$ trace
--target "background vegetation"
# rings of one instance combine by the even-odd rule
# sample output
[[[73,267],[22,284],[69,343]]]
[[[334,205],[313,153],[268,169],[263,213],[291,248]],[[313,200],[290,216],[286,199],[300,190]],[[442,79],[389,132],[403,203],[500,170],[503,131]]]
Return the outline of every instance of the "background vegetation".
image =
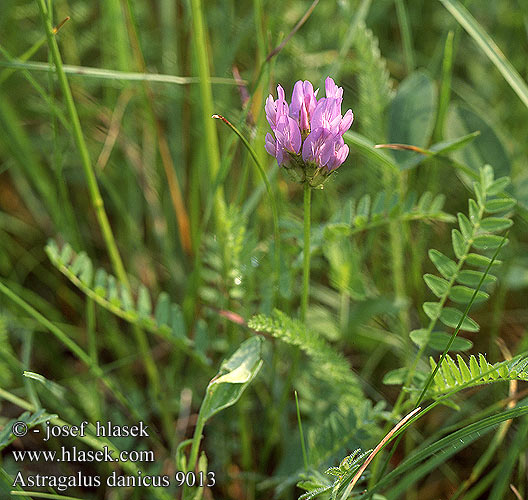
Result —
[[[325,470],[356,449],[371,450],[408,411],[430,372],[429,355],[437,361],[473,292],[456,301],[439,277],[450,278],[429,250],[435,248],[454,261],[464,263],[476,235],[457,212],[479,222],[488,210],[487,233],[501,235],[514,222],[492,275],[470,313],[477,326],[466,323],[451,350],[468,362],[469,377],[459,362],[430,388],[428,402],[458,384],[458,390],[411,428],[390,458],[384,451],[354,492],[373,486],[390,471],[412,471],[377,485],[387,498],[515,498],[511,485],[526,499],[527,418],[523,364],[515,364],[528,347],[527,168],[528,78],[528,10],[521,1],[478,2],[449,0],[343,0],[311,4],[307,1],[163,0],[141,2],[130,0],[1,0],[0,5],[0,397],[0,496],[8,498],[15,472],[108,475],[112,472],[173,475],[200,460],[199,469],[216,472],[217,485],[202,492],[205,498],[296,498],[304,492],[295,486],[304,476],[308,490],[332,484]],[[264,98],[281,82],[289,98],[295,80],[306,79],[321,87],[328,74],[344,89],[344,109],[353,108],[356,119],[346,139],[352,150],[347,161],[312,198],[311,291],[306,328],[298,318],[302,269],[302,186],[291,183],[264,149]],[[36,425],[51,415],[71,424],[100,420],[129,425],[143,419],[152,429],[150,440],[111,440],[119,449],[154,449],[157,461],[143,464],[16,464],[12,449],[59,449],[61,445],[103,447],[105,440],[56,439],[46,443],[30,435],[18,441],[9,433],[14,418]],[[172,487],[166,490],[120,488],[70,489],[65,494],[80,498],[172,498],[182,490]],[[462,304],[441,329],[429,307],[435,295]],[[215,112],[228,118],[249,141],[270,182],[268,193],[251,154],[228,126],[210,117]],[[472,388],[496,363],[513,359],[498,376],[511,382]],[[436,151],[437,155],[372,148],[382,143],[404,143]],[[490,257],[502,238],[490,237],[476,249]],[[352,459],[334,472],[349,485]],[[451,230],[460,226],[461,244],[453,249]],[[228,374],[238,367],[233,379],[211,382],[216,373]],[[274,230],[273,203],[277,207],[279,240]],[[479,275],[464,283],[477,289]],[[491,176],[512,179],[495,185]]]

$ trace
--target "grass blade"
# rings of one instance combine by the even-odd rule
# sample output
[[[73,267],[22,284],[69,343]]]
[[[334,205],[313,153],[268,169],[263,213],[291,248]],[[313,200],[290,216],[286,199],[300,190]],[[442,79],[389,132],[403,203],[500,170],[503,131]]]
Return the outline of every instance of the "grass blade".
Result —
[[[528,86],[517,71],[488,34],[467,9],[456,0],[440,0],[445,7],[474,40],[501,73],[505,79],[525,105],[528,108]]]

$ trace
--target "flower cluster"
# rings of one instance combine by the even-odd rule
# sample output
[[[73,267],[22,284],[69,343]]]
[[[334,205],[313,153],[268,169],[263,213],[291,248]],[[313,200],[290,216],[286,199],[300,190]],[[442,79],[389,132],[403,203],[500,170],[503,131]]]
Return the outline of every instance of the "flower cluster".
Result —
[[[307,182],[313,187],[321,186],[328,176],[338,168],[348,156],[349,148],[344,143],[342,136],[351,126],[354,114],[349,109],[342,117],[341,109],[343,89],[335,84],[332,78],[328,77],[325,82],[326,97],[317,100],[318,89],[314,92],[312,84],[308,81],[298,81],[294,86],[291,104],[286,103],[284,90],[279,84],[277,88],[278,99],[274,100],[271,94],[267,99],[265,107],[266,116],[274,134],[267,133],[265,140],[266,151],[277,159],[278,164],[284,166],[294,179],[303,182]]]

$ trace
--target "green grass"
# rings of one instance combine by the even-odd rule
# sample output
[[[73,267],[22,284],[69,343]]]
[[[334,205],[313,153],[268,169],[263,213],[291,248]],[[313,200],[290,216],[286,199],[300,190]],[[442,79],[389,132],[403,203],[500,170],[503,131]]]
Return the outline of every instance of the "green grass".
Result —
[[[506,498],[511,484],[526,498],[526,387],[528,248],[527,100],[526,29],[528,10],[518,2],[433,2],[346,0],[341,2],[197,0],[139,2],[135,0],[5,0],[0,3],[0,451],[0,498],[197,498],[341,498],[367,490],[367,498]],[[266,98],[281,83],[289,101],[294,82],[308,79],[323,91],[328,74],[344,89],[343,111],[352,107],[356,120],[344,138],[351,150],[348,159],[320,190],[303,189],[264,151],[264,136],[270,129],[263,111]],[[74,463],[15,462],[14,450],[58,451],[61,446],[86,450],[153,450],[154,462]],[[15,486],[17,474],[75,475],[79,472],[102,478],[100,488]],[[170,486],[162,488],[107,487],[106,478],[112,474],[169,477]],[[149,428],[149,438],[95,436],[95,421],[131,426],[142,420]],[[55,425],[90,423],[85,437],[41,438],[48,418]],[[175,472],[215,473],[215,485],[209,488],[178,487]],[[10,429],[17,420],[27,423],[29,434],[16,440]],[[422,408],[398,426],[418,405]]]

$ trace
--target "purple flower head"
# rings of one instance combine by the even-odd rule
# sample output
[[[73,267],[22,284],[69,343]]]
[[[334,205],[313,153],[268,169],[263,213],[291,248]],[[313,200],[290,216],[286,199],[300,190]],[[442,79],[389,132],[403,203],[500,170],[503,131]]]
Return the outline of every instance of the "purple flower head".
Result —
[[[281,85],[277,85],[278,100],[273,100],[273,96],[269,95],[266,101],[265,110],[267,119],[273,131],[275,131],[277,123],[280,117],[288,115],[288,111],[289,111],[287,102],[285,100],[285,95],[284,90]]]
[[[290,105],[286,102],[284,90],[279,84],[277,88],[278,99],[274,100],[271,95],[267,98],[265,108],[267,119],[274,134],[267,133],[265,141],[265,150],[277,159],[278,164],[283,166],[301,182],[308,182],[313,187],[321,186],[328,176],[340,166],[347,158],[350,149],[344,143],[342,136],[351,126],[354,116],[351,109],[341,116],[341,107],[343,99],[343,89],[335,84],[332,78],[328,77],[325,82],[326,96],[317,100],[318,89],[314,92],[312,84],[307,81],[299,81],[295,84]]]
[[[339,99],[341,105],[343,93],[343,88],[337,86],[331,77],[327,77],[325,81],[325,87],[326,97],[328,98],[332,98]]]
[[[298,122],[302,131],[310,130],[310,119],[316,107],[317,103],[316,95],[318,91],[314,92],[312,84],[308,81],[297,81],[294,87],[292,97],[292,102],[290,106],[290,116]]]
[[[303,144],[302,153],[302,157],[305,163],[314,163],[321,167],[326,166],[333,154],[335,137],[332,132],[324,128],[320,127],[312,131],[307,137]]]

